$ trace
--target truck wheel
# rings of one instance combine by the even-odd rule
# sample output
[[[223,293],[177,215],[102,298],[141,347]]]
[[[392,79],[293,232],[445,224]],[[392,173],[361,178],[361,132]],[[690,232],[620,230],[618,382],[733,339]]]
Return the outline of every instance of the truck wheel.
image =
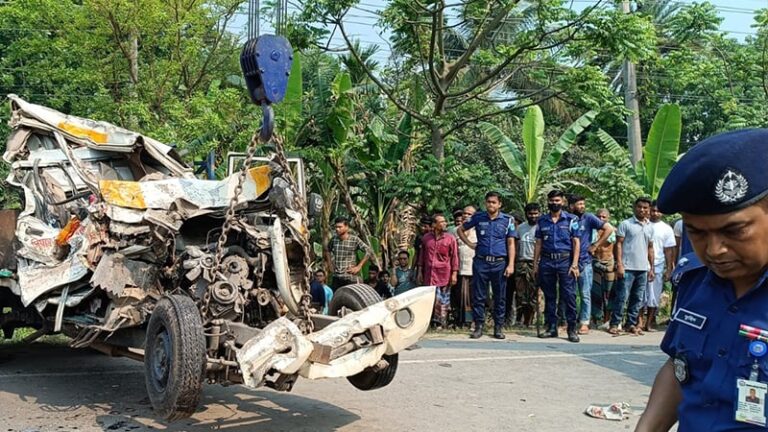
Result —
[[[206,363],[206,346],[201,317],[198,307],[189,297],[178,295],[165,296],[158,301],[151,315],[147,329],[145,348],[145,380],[148,393],[154,411],[161,417],[170,421],[177,420],[191,416],[196,409],[200,399]]]
[[[370,305],[380,302],[382,299],[374,289],[367,285],[363,284],[355,284],[342,287],[335,292],[329,305],[329,315],[337,315],[343,306],[353,311],[359,311]],[[347,378],[352,385],[361,390],[372,390],[381,388],[391,383],[396,373],[398,364],[398,354],[390,355],[385,355],[381,358],[388,363],[388,367],[378,370],[373,367],[368,368],[357,374]]]

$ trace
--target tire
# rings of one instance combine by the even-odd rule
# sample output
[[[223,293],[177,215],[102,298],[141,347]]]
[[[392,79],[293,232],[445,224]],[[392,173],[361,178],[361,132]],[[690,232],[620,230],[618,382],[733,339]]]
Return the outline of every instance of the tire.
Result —
[[[342,287],[335,292],[329,305],[329,314],[333,316],[337,315],[343,306],[353,311],[359,311],[370,305],[380,302],[382,299],[374,289],[367,285],[363,284],[355,284]],[[390,364],[385,368],[377,371],[372,367],[368,368],[357,374],[346,378],[352,385],[360,390],[368,391],[384,387],[392,382],[397,371],[399,354],[389,355],[385,355],[381,358]]]
[[[189,417],[195,412],[200,400],[206,363],[206,343],[199,309],[191,298],[179,295],[172,295],[161,298],[157,303],[151,315],[147,329],[145,348],[145,381],[149,398],[156,415],[169,421],[173,421]]]

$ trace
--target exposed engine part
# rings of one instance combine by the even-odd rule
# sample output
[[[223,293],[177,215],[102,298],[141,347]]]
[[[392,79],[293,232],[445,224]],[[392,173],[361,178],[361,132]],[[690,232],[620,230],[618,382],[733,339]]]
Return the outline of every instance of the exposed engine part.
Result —
[[[223,260],[222,267],[224,274],[228,281],[235,286],[243,290],[249,290],[253,284],[252,282],[248,280],[249,270],[249,266],[245,258],[235,255],[230,255]]]

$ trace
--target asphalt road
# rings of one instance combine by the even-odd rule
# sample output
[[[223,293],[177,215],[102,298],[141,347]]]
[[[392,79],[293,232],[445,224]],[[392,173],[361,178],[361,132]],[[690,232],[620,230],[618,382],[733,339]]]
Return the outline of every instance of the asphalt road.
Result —
[[[38,343],[23,347],[0,346],[0,432],[97,431],[273,431],[462,431],[632,431],[643,408],[656,372],[666,358],[657,348],[663,334],[615,337],[594,332],[577,345],[563,340],[544,340],[513,334],[504,342],[485,338],[474,342],[463,335],[433,336],[419,343],[422,348],[401,353],[400,368],[393,384],[374,392],[359,392],[344,380],[314,381],[300,380],[291,393],[206,385],[201,406],[193,418],[169,424],[154,419],[145,393],[142,364],[131,360],[109,358],[87,350],[73,350],[61,345]],[[614,402],[627,402],[633,411],[628,420],[617,422],[593,419],[582,413],[589,404],[607,405]]]

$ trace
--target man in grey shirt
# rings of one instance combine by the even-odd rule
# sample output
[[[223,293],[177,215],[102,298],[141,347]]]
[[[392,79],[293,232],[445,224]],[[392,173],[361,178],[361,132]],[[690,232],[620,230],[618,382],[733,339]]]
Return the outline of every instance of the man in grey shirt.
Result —
[[[516,322],[528,327],[532,324],[535,316],[535,308],[539,303],[537,299],[538,293],[535,279],[533,273],[533,265],[534,251],[536,240],[535,235],[537,222],[540,216],[540,206],[536,203],[530,203],[525,206],[525,215],[526,221],[518,226],[519,239],[518,244],[518,252],[516,256],[516,268],[514,276],[515,282],[513,286],[515,287]]]
[[[628,296],[629,298],[626,323],[623,329],[632,334],[643,334],[638,325],[638,315],[647,283],[654,280],[654,269],[653,230],[649,220],[651,202],[650,198],[642,197],[635,200],[634,205],[634,216],[621,222],[617,230],[616,256],[617,264],[617,282],[616,293],[612,306],[612,314],[609,330],[610,334],[619,334],[618,326],[622,321]]]

